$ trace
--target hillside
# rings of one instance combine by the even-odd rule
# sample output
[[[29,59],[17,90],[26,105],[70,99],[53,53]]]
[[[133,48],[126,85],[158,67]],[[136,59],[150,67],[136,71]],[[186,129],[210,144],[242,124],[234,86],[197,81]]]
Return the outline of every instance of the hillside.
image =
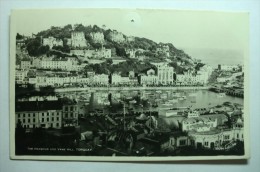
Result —
[[[67,45],[67,41],[71,38],[72,31],[77,31],[84,32],[87,43],[87,49],[98,49],[102,47],[108,48],[112,50],[112,56],[118,56],[126,59],[132,61],[129,59],[129,55],[125,50],[135,50],[135,57],[145,57],[144,63],[157,62],[167,62],[176,69],[177,69],[178,73],[181,73],[189,68],[194,68],[194,62],[192,58],[182,50],[176,48],[173,44],[169,43],[157,43],[147,38],[133,37],[131,41],[128,41],[129,36],[126,35],[115,30],[107,29],[103,24],[102,28],[96,25],[92,26],[83,26],[82,24],[78,24],[73,26],[69,24],[63,27],[55,27],[53,26],[49,29],[40,32],[36,34],[34,38],[27,40],[25,46],[30,56],[40,56],[44,54],[51,54],[48,46],[43,46],[41,42],[43,37],[44,38],[52,37],[63,40],[63,46],[57,46],[52,48],[64,52],[69,53],[72,48]],[[104,42],[100,43],[96,43],[90,35],[92,33],[99,33],[103,33],[104,37]],[[111,39],[111,33],[122,34],[125,41],[118,42]]]

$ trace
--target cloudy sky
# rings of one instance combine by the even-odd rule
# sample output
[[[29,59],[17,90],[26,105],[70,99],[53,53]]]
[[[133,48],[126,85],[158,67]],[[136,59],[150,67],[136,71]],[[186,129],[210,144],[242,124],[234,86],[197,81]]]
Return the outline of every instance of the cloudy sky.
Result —
[[[193,11],[151,10],[88,10],[83,9],[79,10],[20,10],[15,13],[15,20],[17,32],[26,35],[31,35],[31,33],[37,33],[42,30],[48,29],[52,26],[63,26],[69,24],[81,23],[84,25],[93,25],[95,24],[99,26],[106,25],[107,28],[118,30],[127,35],[149,38],[157,42],[170,42],[177,48],[182,49],[190,55],[195,58],[201,59],[208,63],[226,63],[230,64],[235,63],[242,63],[245,49],[248,45],[248,14],[244,13],[211,12]]]

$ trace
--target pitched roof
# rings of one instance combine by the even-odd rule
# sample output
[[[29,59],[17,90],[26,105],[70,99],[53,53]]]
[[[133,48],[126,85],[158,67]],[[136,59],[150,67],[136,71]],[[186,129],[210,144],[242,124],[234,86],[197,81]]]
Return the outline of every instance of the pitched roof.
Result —
[[[27,101],[23,102],[16,102],[15,105],[15,110],[16,112],[29,111],[37,111],[54,110],[62,110],[62,105],[63,105],[61,101]]]

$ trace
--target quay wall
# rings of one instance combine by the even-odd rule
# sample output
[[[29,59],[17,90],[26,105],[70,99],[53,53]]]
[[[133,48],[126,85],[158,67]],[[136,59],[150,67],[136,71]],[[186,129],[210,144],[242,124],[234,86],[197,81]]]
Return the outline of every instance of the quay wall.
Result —
[[[117,91],[122,90],[122,91],[126,90],[127,91],[144,90],[207,90],[210,88],[207,86],[200,86],[198,87],[88,87],[80,88],[76,87],[70,88],[57,88],[56,87],[55,92],[67,92],[84,91]]]

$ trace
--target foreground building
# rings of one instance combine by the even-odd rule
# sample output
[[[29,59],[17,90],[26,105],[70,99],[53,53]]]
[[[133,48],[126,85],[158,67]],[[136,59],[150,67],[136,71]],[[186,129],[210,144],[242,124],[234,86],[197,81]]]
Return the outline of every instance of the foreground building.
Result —
[[[15,107],[15,118],[16,124],[20,122],[24,129],[25,128],[29,129],[38,128],[54,128],[59,129],[63,127],[72,126],[77,126],[78,124],[78,109],[76,103],[71,101],[64,102],[60,101],[24,101],[22,102],[16,102]]]
[[[16,124],[20,121],[22,126],[25,128],[29,128],[29,129],[42,127],[40,128],[61,128],[62,126],[62,106],[61,102],[57,101],[29,101],[27,102],[17,102],[15,105],[16,110],[15,108],[16,113],[15,114],[15,118]]]

